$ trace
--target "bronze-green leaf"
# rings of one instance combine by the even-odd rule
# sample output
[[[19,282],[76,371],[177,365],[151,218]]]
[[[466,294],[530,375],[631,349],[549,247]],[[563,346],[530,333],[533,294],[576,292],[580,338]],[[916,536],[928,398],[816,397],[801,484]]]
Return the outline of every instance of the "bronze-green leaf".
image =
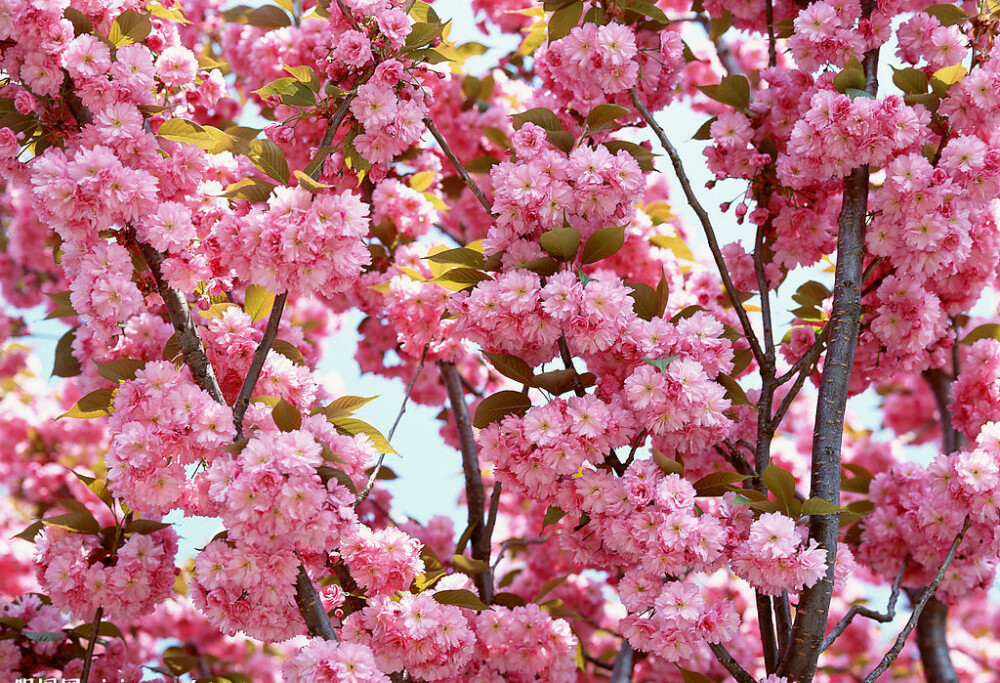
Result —
[[[520,392],[510,391],[501,391],[487,397],[478,405],[473,422],[475,427],[482,429],[493,423],[501,420],[508,415],[512,414],[523,416],[531,407],[531,402],[527,395]]]
[[[520,358],[509,354],[497,354],[485,352],[483,354],[489,361],[495,369],[503,375],[516,381],[529,386],[533,386],[534,375],[531,367],[527,362]]]
[[[587,241],[584,247],[582,258],[583,264],[589,264],[612,256],[620,250],[624,244],[625,226],[616,226],[618,227],[601,228],[594,232]]]
[[[397,451],[391,446],[386,438],[374,427],[366,422],[355,418],[345,417],[340,417],[330,420],[341,433],[352,436],[360,434],[364,434],[369,438],[377,452],[387,454],[397,454]]]
[[[540,237],[540,243],[543,249],[553,257],[562,261],[571,261],[575,256],[580,246],[581,238],[580,231],[572,227],[556,228],[543,233]]]
[[[52,375],[66,378],[73,377],[80,375],[82,371],[82,367],[79,361],[73,353],[72,347],[75,339],[77,328],[74,327],[63,335],[56,344],[55,355]]]
[[[91,419],[111,414],[115,389],[109,388],[103,388],[91,392],[82,398],[68,411],[58,416],[56,420],[66,417],[85,419]]]
[[[302,422],[302,416],[299,410],[293,405],[284,399],[279,399],[272,409],[272,417],[276,425],[281,431],[286,432],[297,430],[301,428]]]
[[[795,480],[793,475],[788,471],[775,464],[771,464],[763,471],[762,478],[765,486],[775,497],[781,506],[783,512],[789,516],[798,516],[793,513],[798,511],[798,502],[795,495]]]
[[[255,166],[270,177],[284,184],[289,182],[289,168],[284,153],[278,145],[270,140],[263,140],[254,140],[250,143],[248,156]]]
[[[433,598],[440,604],[457,606],[477,611],[481,611],[489,609],[487,605],[481,601],[477,595],[468,590],[459,589],[457,590],[441,590],[433,594]]]

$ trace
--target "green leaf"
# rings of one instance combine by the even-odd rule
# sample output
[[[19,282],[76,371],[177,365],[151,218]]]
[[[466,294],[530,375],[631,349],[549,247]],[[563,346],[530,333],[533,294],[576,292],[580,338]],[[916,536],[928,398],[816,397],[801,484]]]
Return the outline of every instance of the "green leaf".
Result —
[[[312,107],[316,105],[316,95],[310,88],[294,77],[283,77],[269,83],[263,87],[253,91],[265,100],[270,95],[278,95],[282,103],[289,106],[304,107]]]
[[[271,313],[275,299],[275,295],[260,285],[252,284],[246,287],[245,296],[244,310],[251,318],[255,322],[267,318]]]
[[[534,376],[534,386],[535,386],[555,395],[559,395],[567,392],[575,388],[579,377],[574,369],[561,369],[540,373]]]
[[[318,182],[309,175],[300,170],[295,169],[292,174],[297,180],[300,186],[314,194],[322,190],[331,188],[333,186]]]
[[[568,35],[574,27],[578,25],[583,13],[583,2],[578,0],[556,10],[549,19],[548,24],[548,36],[549,42],[558,40]]]
[[[579,249],[581,238],[580,231],[572,227],[557,228],[544,232],[540,237],[540,243],[542,248],[553,257],[562,261],[571,261]]]
[[[324,484],[325,485],[330,479],[336,479],[339,483],[350,491],[353,495],[357,496],[358,492],[352,479],[343,471],[326,465],[317,468],[317,472]]]
[[[253,140],[250,144],[247,156],[253,162],[255,166],[269,176],[283,184],[287,184],[289,179],[289,170],[285,154],[278,145],[270,140]]]
[[[791,473],[777,465],[771,463],[764,471],[762,475],[763,482],[767,489],[774,495],[782,510],[788,516],[795,517],[799,508],[795,493],[795,479]]]
[[[555,113],[546,108],[533,108],[513,115],[512,119],[515,130],[519,130],[525,123],[533,123],[548,131],[563,131],[562,125]]]
[[[32,631],[24,630],[20,633],[26,638],[33,641],[51,643],[58,642],[66,638],[66,634],[61,631]]]
[[[625,151],[631,155],[636,161],[642,170],[652,172],[654,168],[652,160],[656,156],[650,151],[638,144],[625,141],[614,140],[602,143],[611,154],[617,154],[618,151]]]
[[[520,383],[533,387],[534,377],[534,373],[531,367],[527,362],[520,358],[509,354],[497,354],[486,352],[482,353],[489,361],[494,368],[501,374]]]
[[[695,258],[691,250],[682,238],[676,235],[656,235],[649,239],[651,245],[661,248],[667,249],[673,252],[676,257],[683,260],[694,262]]]
[[[990,323],[977,326],[962,339],[961,344],[966,345],[970,345],[977,341],[990,338],[1000,340],[1000,324]]]
[[[499,592],[494,595],[492,603],[511,609],[517,607],[526,605],[528,603],[524,599],[516,594],[508,592]]]
[[[543,533],[546,527],[555,524],[567,514],[564,510],[556,506],[549,506],[546,510],[543,520],[542,529]]]
[[[740,385],[730,376],[724,373],[719,373],[715,380],[723,385],[726,389],[725,397],[730,400],[732,405],[753,405]]]
[[[465,247],[458,247],[427,256],[425,259],[436,263],[447,264],[454,264],[464,266],[475,269],[481,269],[484,265],[484,261],[483,254],[473,249]]]
[[[637,315],[642,319],[648,321],[661,314],[660,305],[660,298],[654,288],[644,283],[634,282],[628,282],[627,285],[631,290],[630,295],[634,301],[634,309]]]
[[[747,475],[743,475],[728,471],[712,472],[699,479],[694,485],[698,496],[703,497],[720,496],[727,492],[732,485],[743,481],[750,477]]]
[[[152,29],[152,25],[148,16],[142,13],[131,10],[126,10],[115,19],[110,30],[109,39],[116,47],[120,47],[141,42],[148,36]]]
[[[477,408],[473,422],[475,427],[483,429],[494,422],[498,422],[511,413],[522,417],[531,407],[531,402],[527,395],[513,391],[501,391],[485,398]]]
[[[282,64],[283,69],[314,92],[318,93],[320,89],[320,82],[318,77],[314,70],[309,65],[295,66],[290,66],[286,64]]]
[[[592,234],[585,244],[582,257],[582,264],[589,264],[612,256],[620,250],[624,244],[625,226],[601,228]]]
[[[600,104],[591,110],[586,119],[588,130],[592,132],[595,131],[611,129],[615,120],[629,113],[629,109],[613,104]]]
[[[44,528],[44,524],[40,521],[36,521],[19,533],[13,536],[13,538],[19,538],[29,542],[34,543],[34,540],[38,533]]]
[[[137,371],[146,365],[146,361],[127,358],[109,362],[96,362],[100,376],[112,382],[117,383],[134,379]]]
[[[742,75],[731,75],[723,78],[718,85],[697,86],[699,90],[711,99],[730,106],[739,111],[747,108],[750,104],[751,92],[749,81]]]
[[[839,514],[842,510],[840,507],[824,499],[816,497],[811,497],[802,504],[800,515],[807,515]]]
[[[272,416],[276,425],[281,431],[286,432],[294,431],[300,429],[302,424],[302,416],[299,410],[293,405],[284,399],[279,399],[272,409]]]
[[[230,199],[235,200],[242,200],[252,202],[266,202],[275,188],[274,184],[255,178],[247,178],[231,185],[226,188],[225,196]]]
[[[70,301],[70,291],[64,291],[62,292],[46,294],[55,305],[55,308],[44,318],[45,320],[69,317],[74,317],[79,314],[74,310]]]
[[[271,345],[271,350],[291,360],[294,364],[302,366],[305,365],[305,360],[301,351],[291,343],[285,340],[277,339]]]
[[[414,174],[410,177],[409,184],[411,188],[417,192],[425,192],[432,184],[436,175],[435,171],[423,171]]]
[[[79,361],[73,353],[72,348],[78,328],[74,327],[63,335],[56,344],[54,362],[52,375],[67,378],[78,376],[82,373],[82,367]]]
[[[350,395],[345,395],[332,400],[324,410],[328,418],[339,417],[346,413],[352,413],[365,405],[378,398],[378,395],[369,397],[362,397]],[[332,411],[338,411],[335,415]]]
[[[894,69],[893,79],[893,83],[905,93],[912,95],[921,95],[927,93],[928,81],[926,74],[922,70],[914,68],[908,68],[906,69]]]
[[[259,28],[272,29],[281,28],[292,25],[291,19],[286,12],[275,6],[271,5],[264,5],[253,10],[246,15],[245,19],[245,23]]]
[[[107,487],[108,482],[73,471],[73,474],[93,493],[109,507],[109,509],[113,508],[114,501],[113,496]]]
[[[192,122],[181,118],[171,118],[161,124],[158,134],[161,138],[184,144],[191,144],[207,151],[213,149],[217,144],[216,138],[203,127]]]
[[[569,576],[568,574],[549,579],[542,585],[531,602],[538,603],[542,600],[541,599],[567,580]]]
[[[442,34],[442,25],[439,23],[417,22],[412,25],[410,34],[406,37],[405,50],[412,50],[427,45]]]
[[[172,526],[168,523],[145,519],[136,519],[125,526],[124,533],[135,533],[147,535]]]
[[[369,438],[377,452],[385,454],[397,454],[397,451],[391,446],[386,438],[374,427],[366,422],[355,418],[343,417],[338,417],[330,420],[339,432],[352,436],[363,434]]]
[[[706,141],[711,139],[711,132],[710,132],[712,124],[717,120],[717,117],[712,117],[703,123],[692,137],[693,140],[697,140]]]
[[[728,10],[723,10],[722,16],[716,17],[711,17],[709,25],[709,39],[713,41],[717,40],[733,26],[734,22],[734,15]]]
[[[520,267],[545,277],[555,274],[559,269],[559,262],[549,257],[545,257],[536,259],[523,263]]]
[[[937,4],[922,10],[926,13],[938,19],[942,26],[950,26],[960,24],[972,18],[972,15],[965,12],[957,5],[949,4]]]
[[[433,594],[433,598],[440,604],[457,606],[478,611],[488,610],[489,608],[477,595],[468,590],[460,589],[458,590],[441,590]]]
[[[111,414],[113,410],[113,399],[116,389],[104,388],[93,391],[82,398],[68,411],[58,416],[55,420],[70,417],[84,419],[91,419]]]
[[[472,559],[460,554],[455,554],[452,559],[452,563],[456,570],[467,575],[473,576],[485,573],[490,569],[489,563],[480,560]]]
[[[460,267],[458,268],[453,268],[433,278],[429,282],[442,283],[453,283],[465,286],[458,288],[449,287],[449,289],[462,289],[472,287],[480,282],[492,280],[493,278],[487,274],[481,271],[473,269]]]
[[[100,525],[94,517],[88,512],[77,511],[40,520],[44,525],[62,528],[76,533],[95,534],[99,533],[101,529]]]
[[[679,357],[677,354],[663,359],[642,359],[644,363],[652,366],[658,368],[661,372],[665,372],[668,365]]]
[[[683,465],[676,460],[669,458],[663,453],[656,449],[652,449],[652,458],[655,462],[665,474],[675,474],[679,476],[683,476]]]
[[[641,0],[636,0],[627,4],[627,9],[645,16],[654,21],[665,25],[669,24],[669,20],[662,10],[652,3]]]
[[[863,66],[856,56],[852,55],[841,72],[836,75],[833,82],[835,89],[842,93],[846,93],[848,89],[854,89],[863,90],[865,86],[865,75]]]
[[[67,7],[63,14],[64,18],[70,21],[73,26],[75,36],[91,33],[93,32],[93,25],[89,18],[78,9],[71,7]]]

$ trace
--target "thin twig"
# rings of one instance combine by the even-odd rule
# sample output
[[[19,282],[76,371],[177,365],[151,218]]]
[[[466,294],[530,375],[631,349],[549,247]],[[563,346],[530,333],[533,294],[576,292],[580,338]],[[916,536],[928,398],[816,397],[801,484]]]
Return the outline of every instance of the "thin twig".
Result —
[[[544,544],[550,540],[551,536],[545,536],[538,539],[514,539],[503,542],[498,552],[495,560],[491,566],[491,569],[494,573],[507,550],[513,547]]]
[[[336,0],[339,8],[342,14],[354,30],[361,31],[360,27],[353,15],[351,9],[347,7],[343,0]]]
[[[757,683],[755,679],[735,660],[722,644],[710,644],[709,646],[716,658],[738,683]]]
[[[694,192],[679,154],[662,129],[640,99],[635,89],[630,87],[629,92],[633,103],[640,114],[656,135],[671,161],[676,175],[689,204],[696,214],[702,226],[728,296],[738,316],[754,356],[759,364],[763,364],[765,356],[747,313],[739,297],[726,265],[710,218]]]
[[[489,542],[492,543],[492,537],[498,515],[499,504],[502,487],[500,482],[496,480],[491,494],[489,511],[486,523],[485,534]]]
[[[466,403],[458,369],[454,363],[441,361],[439,365],[448,394],[460,446],[465,481],[472,556],[474,559],[489,563],[491,549],[483,517],[486,503],[482,477],[472,423]],[[475,580],[480,593],[480,597],[487,605],[492,601],[493,591],[493,575],[491,570],[476,575]]]
[[[891,622],[895,617],[896,604],[899,596],[901,583],[909,561],[909,555],[904,560],[893,583],[885,614],[880,613],[861,605],[852,605],[844,616],[835,626],[824,639],[821,645],[821,653],[829,648],[833,643],[846,629],[855,617],[859,615],[881,623]]]
[[[233,420],[238,440],[243,439],[243,418],[248,407],[263,367],[272,345],[277,336],[280,322],[287,299],[288,291],[276,295],[263,336],[257,347],[236,399],[233,405]]]
[[[774,21],[774,15],[773,0],[766,0],[765,16],[767,25],[768,39],[768,43],[769,67],[773,68],[777,66],[776,45],[776,39]]]
[[[84,659],[83,667],[80,679],[81,683],[88,683],[97,637],[98,637],[99,627],[103,617],[103,606],[99,606],[95,613],[95,618],[93,624],[93,629],[90,635],[86,652]]]
[[[492,214],[492,205],[482,190],[471,177],[452,150],[431,119],[427,117],[423,120],[427,128],[465,184],[486,210],[488,214]]]
[[[392,439],[404,413],[413,388],[423,369],[425,360],[429,349],[429,343],[424,347],[415,372],[412,378],[406,388],[402,403],[395,419],[388,433],[387,440],[391,443]],[[354,505],[356,507],[369,496],[374,486],[385,458],[386,453],[381,453],[365,487],[359,495]]]
[[[916,626],[923,608],[933,596],[943,580],[947,569],[953,560],[962,541],[971,524],[971,518],[967,516],[962,527],[930,585],[924,590],[914,608],[906,624],[898,635],[893,646],[882,659],[876,668],[871,671],[864,679],[862,683],[871,683],[886,671],[902,650],[910,633]]]

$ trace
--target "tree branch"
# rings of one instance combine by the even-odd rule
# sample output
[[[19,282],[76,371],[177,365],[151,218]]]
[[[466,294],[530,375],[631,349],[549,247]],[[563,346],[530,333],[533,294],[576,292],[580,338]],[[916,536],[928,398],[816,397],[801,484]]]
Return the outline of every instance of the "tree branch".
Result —
[[[406,407],[414,386],[422,371],[429,348],[429,344],[425,344],[414,375],[406,387],[405,394],[398,413],[388,433],[387,439],[390,443],[405,411]],[[354,505],[356,507],[368,497],[373,488],[385,458],[385,453],[381,453],[364,489],[359,495]]]
[[[80,683],[88,683],[97,637],[98,639],[99,627],[103,617],[103,606],[99,606],[96,611],[83,663],[82,674],[81,672]]]
[[[643,103],[634,88],[630,88],[629,93],[636,109],[654,132],[670,159],[676,175],[689,204],[696,214],[702,226],[728,296],[738,316],[754,356],[762,366],[765,358],[762,348],[753,329],[747,313],[739,297],[726,265],[708,214],[695,195],[679,154]]]
[[[962,541],[971,524],[971,518],[967,516],[964,523],[930,585],[922,592],[906,624],[898,635],[893,646],[886,654],[877,666],[864,678],[863,683],[873,683],[880,675],[886,671],[902,650],[909,633],[914,629],[927,602],[931,599],[943,580],[947,569],[953,560]]]
[[[300,564],[296,582],[295,601],[306,622],[310,634],[329,640],[340,641],[332,626],[328,616],[323,608],[321,599],[304,566]]]
[[[484,513],[486,502],[475,437],[458,370],[454,363],[441,361],[439,365],[448,394],[460,445],[465,480],[472,558],[489,564],[491,548],[484,521]],[[475,576],[475,581],[482,600],[488,604],[493,600],[493,572],[489,570]]]
[[[904,561],[894,581],[885,614],[880,613],[861,605],[852,605],[844,616],[823,640],[821,647],[821,651],[828,649],[858,615],[883,623],[891,622],[895,617],[895,610],[902,580],[908,565],[909,556]]]
[[[431,119],[427,116],[424,120],[424,122],[428,130],[434,138],[458,174],[465,184],[486,210],[488,215],[492,215],[492,205],[482,190],[471,177],[452,150]]]
[[[634,666],[634,651],[627,639],[623,639],[619,651],[616,656],[613,665],[609,683],[630,683],[632,679],[632,675]]]
[[[833,308],[829,325],[831,329],[819,392],[813,439],[810,497],[817,497],[840,506],[841,454],[844,416],[860,326],[861,308],[860,302],[865,250],[864,238],[869,190],[869,168],[864,166],[854,169],[845,179],[840,217]],[[811,516],[810,535],[827,551],[827,572],[821,580],[801,594],[794,624],[789,651],[778,672],[793,681],[810,681],[815,673],[832,597],[839,519],[835,513]],[[877,48],[865,54],[866,91],[873,96],[877,89],[876,73],[878,53]],[[875,3],[865,0],[865,16],[870,15]]]
[[[256,349],[246,376],[242,383],[237,397],[233,405],[233,420],[237,434],[237,440],[243,439],[243,418],[247,409],[271,347],[277,335],[284,307],[287,300],[288,292],[286,291],[276,296],[263,336]]]
[[[722,644],[710,644],[709,646],[716,658],[738,683],[757,683],[755,679],[735,660]]]

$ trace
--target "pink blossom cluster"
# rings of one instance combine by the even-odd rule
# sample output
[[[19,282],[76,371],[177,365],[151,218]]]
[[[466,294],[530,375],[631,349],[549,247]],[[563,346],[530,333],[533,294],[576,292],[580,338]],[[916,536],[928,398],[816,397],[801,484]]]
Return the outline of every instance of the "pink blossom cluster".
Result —
[[[293,548],[307,554],[329,552],[337,546],[341,537],[351,531],[357,520],[353,510],[354,495],[334,477],[323,483],[318,470],[324,465],[323,446],[305,429],[282,432],[269,432],[257,429],[235,457],[216,456],[208,473],[208,496],[217,505],[231,540],[260,550]]]
[[[884,374],[894,370],[906,372],[919,371],[925,368],[935,346],[945,340],[950,342],[951,333],[946,316],[937,297],[923,290],[917,281],[888,275],[875,293],[871,305],[877,315],[873,317],[869,330],[864,333],[865,341],[876,340],[889,351],[878,362],[885,365]]]
[[[653,653],[669,662],[688,661],[704,643],[722,643],[731,640],[738,629],[739,617],[730,601],[710,602],[696,583],[683,581],[661,581],[659,577],[647,576],[628,576],[619,584],[619,590],[625,583],[627,592],[621,597],[631,612],[621,623],[618,629],[633,647],[641,651]],[[644,613],[651,613],[648,617],[640,616]]]
[[[283,678],[288,683],[388,683],[390,679],[378,669],[372,649],[366,645],[352,642],[339,642],[326,640],[319,638],[313,638],[288,659],[282,667]]]
[[[857,0],[821,0],[800,11],[794,19],[794,30],[788,42],[788,46],[799,69],[811,73],[828,63],[842,68],[853,55],[860,59],[868,50],[885,42],[891,31],[886,14],[875,13],[868,19],[861,19],[861,3]]]
[[[635,214],[634,197],[644,186],[643,174],[634,158],[623,150],[612,155],[604,146],[579,146],[566,156],[560,151],[548,147],[543,129],[530,123],[525,123],[516,135],[518,155],[527,154],[516,162],[506,161],[494,166],[490,172],[494,189],[493,212],[497,219],[489,230],[484,245],[488,254],[498,252],[511,247],[519,237],[535,237],[547,230],[563,227],[566,222],[580,231],[584,241],[598,228],[629,223]]]
[[[399,331],[396,336],[403,349],[418,357],[424,346],[444,336],[443,331],[451,326],[442,320],[449,302],[450,292],[438,284],[416,280],[406,275],[396,275],[388,281],[389,288],[385,295],[385,313]]]
[[[26,593],[9,602],[0,601],[0,618],[8,620],[19,620],[23,631],[42,633],[59,633],[69,620],[60,612],[60,608],[52,604],[45,604],[39,594]],[[23,656],[19,646],[28,650],[26,654],[29,659],[32,655],[42,658],[55,655],[61,643],[23,639],[19,641],[8,629],[12,621],[8,621],[0,626],[0,633],[4,636],[0,641],[0,674],[8,673],[12,674],[20,670],[21,661]]]
[[[105,459],[110,489],[134,510],[164,514],[185,503],[191,492],[185,466],[200,461],[211,462],[223,447],[230,443],[235,435],[230,408],[217,403],[191,380],[187,369],[178,370],[170,362],[156,361],[147,364],[135,373],[135,378],[120,384],[114,399],[114,413],[107,423],[113,439]]]
[[[401,236],[411,238],[419,237],[427,233],[437,219],[438,213],[432,204],[419,192],[395,179],[387,179],[379,182],[372,194],[373,215],[372,219],[375,224],[385,220],[390,221]]]
[[[710,429],[714,427],[728,427],[728,420],[722,413],[731,406],[723,387],[706,375],[704,367],[696,360],[678,359],[673,361],[663,370],[650,365],[639,366],[625,381],[624,388],[637,419],[653,434],[659,436],[678,432],[691,426]]]
[[[948,603],[954,603],[975,590],[989,587],[995,579],[996,568],[1000,560],[1000,533],[996,524],[1000,518],[1000,428],[993,422],[985,424],[977,437],[975,450],[939,456],[927,467],[911,463],[897,464],[890,472],[877,475],[871,485],[869,495],[876,508],[866,517],[863,540],[857,557],[884,577],[892,577],[899,571],[905,557],[910,556],[902,582],[905,587],[920,587],[929,584],[968,517],[971,524],[936,596]]]
[[[367,646],[374,652],[377,665],[382,672],[391,673],[405,670],[415,679],[434,681],[457,678],[473,657],[476,637],[466,618],[462,608],[438,603],[428,591],[420,594],[404,593],[397,600],[381,595],[370,598],[365,608],[345,618],[342,634],[345,640]]]
[[[351,112],[365,131],[353,139],[353,145],[364,159],[374,164],[388,163],[411,145],[419,141],[426,129],[423,120],[427,112],[427,105],[423,92],[418,83],[411,83],[404,80],[406,70],[403,63],[393,58],[379,64],[370,80],[357,88],[357,95],[351,103]]]
[[[424,563],[420,556],[422,543],[398,528],[389,527],[375,531],[364,525],[358,525],[349,531],[340,541],[340,554],[350,569],[351,575],[357,584],[362,587],[367,595],[389,595],[408,590],[414,578],[424,571]]]
[[[130,622],[151,613],[157,604],[167,598],[173,590],[175,569],[174,558],[177,551],[177,535],[171,526],[147,534],[133,533],[113,554],[101,547],[100,537],[48,526],[36,542],[36,576],[55,606],[72,614],[74,618],[90,622],[98,607],[103,607],[106,618]]]
[[[788,143],[787,155],[778,159],[778,173],[783,183],[793,188],[801,188],[813,180],[846,175],[853,169],[862,165],[883,166],[896,156],[916,150],[925,139],[929,113],[923,108],[918,110],[905,104],[902,97],[894,95],[879,99],[858,96],[854,99],[831,90],[818,90],[812,97],[804,119],[796,123]]]
[[[806,542],[806,529],[796,525],[794,520],[779,512],[763,514],[751,524],[748,536],[734,548],[731,564],[735,573],[749,582],[758,591],[767,595],[779,595],[783,592],[796,593],[815,584],[826,573],[826,551],[814,540]]]
[[[241,631],[253,638],[268,642],[279,642],[305,632],[306,625],[294,600],[295,586],[300,560],[290,549],[268,549],[260,550],[245,544],[234,544],[221,539],[211,541],[195,558],[195,576],[190,583],[191,595],[195,605],[217,629],[231,636]]]
[[[529,604],[512,608],[494,606],[469,619],[476,636],[475,655],[460,679],[480,683],[504,683],[508,681],[549,681],[553,683],[571,683],[579,679],[575,658],[577,638],[564,619],[554,619],[537,605]]]
[[[255,207],[243,215],[227,214],[215,229],[214,236],[218,243],[220,258],[224,267],[233,269],[238,277],[277,292],[293,290],[303,293],[322,292],[327,295],[345,291],[355,283],[363,266],[370,264],[370,255],[361,242],[369,228],[368,207],[351,192],[312,194],[302,187],[280,188],[274,190],[265,209]]]
[[[536,106],[550,106],[554,102],[571,108],[585,116],[594,106],[610,101],[631,108],[631,102],[625,91],[635,86],[646,106],[655,112],[673,101],[675,89],[683,72],[683,44],[678,33],[670,29],[658,32],[643,29],[637,31],[631,27],[612,22],[601,26],[589,22],[575,27],[564,37],[538,49],[535,54],[535,65],[544,86],[544,95],[536,96]]]
[[[962,431],[970,442],[975,438],[987,422],[1000,422],[1000,383],[997,379],[1000,375],[1000,341],[990,338],[977,340],[969,347],[961,351],[959,356],[961,371],[952,386],[952,400],[948,407],[951,413],[951,421],[955,428]]]
[[[963,36],[959,25],[942,26],[938,18],[924,12],[916,12],[913,16],[902,23],[896,31],[896,36],[898,43],[896,54],[903,61],[915,65],[924,59],[931,70],[936,71],[965,61],[968,55],[968,40]]]

